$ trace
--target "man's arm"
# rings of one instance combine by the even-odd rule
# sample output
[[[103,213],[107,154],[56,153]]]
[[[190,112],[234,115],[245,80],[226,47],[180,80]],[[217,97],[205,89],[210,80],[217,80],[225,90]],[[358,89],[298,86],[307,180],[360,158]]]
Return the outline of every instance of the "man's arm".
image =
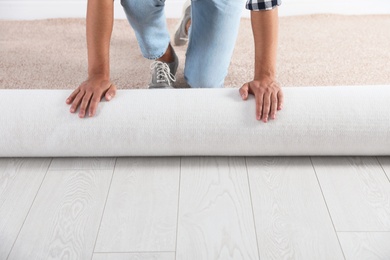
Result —
[[[282,109],[283,103],[283,94],[281,89],[276,80],[276,61],[278,42],[278,8],[273,8],[275,9],[264,11],[251,11],[251,22],[255,45],[255,63],[254,80],[243,85],[243,87],[239,91],[245,101],[250,93],[256,96],[256,118],[265,122],[267,122],[269,115],[272,119],[276,119],[276,111]]]
[[[276,60],[278,40],[278,9],[276,8],[269,11],[251,11],[251,22],[255,45],[255,67],[254,80],[260,81],[265,80],[274,81],[276,72]]]
[[[92,116],[96,113],[97,106],[103,96],[108,100],[115,96],[116,88],[110,81],[110,69],[109,62],[110,42],[113,26],[113,15],[114,5],[113,0],[88,0],[86,26],[87,26],[86,30],[88,54],[88,79],[79,86],[69,97],[66,102],[71,105],[70,111],[74,113],[80,105],[79,117],[85,117],[87,107],[89,103],[89,115]]]

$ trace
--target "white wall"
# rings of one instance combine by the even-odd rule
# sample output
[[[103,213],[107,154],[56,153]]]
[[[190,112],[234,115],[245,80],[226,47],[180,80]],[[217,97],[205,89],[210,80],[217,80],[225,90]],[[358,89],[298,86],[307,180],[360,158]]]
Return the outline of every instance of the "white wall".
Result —
[[[0,19],[23,19],[27,20],[36,19],[78,17],[85,17],[87,0],[0,0]],[[283,0],[282,5],[279,11],[281,16],[321,13],[354,14],[390,14],[390,0]],[[167,17],[180,17],[182,3],[186,0],[166,0],[166,11]],[[120,4],[120,0],[115,0],[115,18],[124,19],[126,18],[122,8]],[[243,16],[249,16],[249,12],[243,9]]]

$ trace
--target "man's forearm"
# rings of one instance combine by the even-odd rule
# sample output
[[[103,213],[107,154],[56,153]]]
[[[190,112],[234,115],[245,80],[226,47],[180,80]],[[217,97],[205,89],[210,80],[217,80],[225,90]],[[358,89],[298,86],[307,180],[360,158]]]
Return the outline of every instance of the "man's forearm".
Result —
[[[275,79],[276,69],[276,61],[278,41],[278,8],[267,11],[251,11],[251,21],[255,44],[255,67],[254,80],[265,80],[263,79],[273,80]]]
[[[87,27],[86,31],[87,37],[88,59],[88,72],[89,76],[98,75],[108,79],[110,76],[109,56],[110,48],[110,41],[113,25],[113,16],[114,4],[112,0],[88,0],[87,17]]]

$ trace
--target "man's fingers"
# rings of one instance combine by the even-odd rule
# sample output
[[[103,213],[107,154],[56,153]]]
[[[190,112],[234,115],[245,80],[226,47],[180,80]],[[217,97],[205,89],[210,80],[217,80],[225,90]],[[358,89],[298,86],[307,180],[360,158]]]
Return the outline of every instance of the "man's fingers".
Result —
[[[92,92],[86,92],[86,93],[83,98],[81,103],[80,108],[79,117],[82,118],[85,116],[86,110],[92,95]]]
[[[239,90],[241,96],[243,100],[247,100],[248,98],[249,84],[247,83],[243,85]]]
[[[271,93],[265,93],[263,97],[263,109],[262,114],[263,112],[262,120],[265,122],[269,121],[268,120],[270,109],[271,103],[271,97],[270,99]]]
[[[263,97],[264,93],[263,92],[259,92],[255,95],[256,103],[256,116],[257,120],[260,120],[261,118],[263,107]]]
[[[276,118],[276,114],[278,103],[278,99],[277,101],[276,94],[274,93],[272,93],[271,98],[271,109],[270,113],[271,119],[275,119]]]
[[[281,110],[283,108],[284,100],[284,95],[282,91],[283,90],[280,90],[277,95],[278,97],[278,110]]]
[[[80,91],[74,99],[72,105],[70,109],[71,114],[72,113],[76,112],[77,109],[85,93]]]
[[[67,98],[66,102],[67,104],[71,104],[76,96],[80,91],[80,89],[78,88],[74,90],[71,95]]]
[[[239,90],[240,94],[245,101],[250,93],[255,96],[256,108],[256,120],[262,120],[266,123],[270,119],[268,118],[275,119],[276,117],[277,110],[281,110],[283,107],[283,99],[284,101],[283,93],[279,86],[277,82],[263,82],[254,80],[250,82],[245,83]]]
[[[96,112],[98,105],[98,104],[101,100],[101,95],[102,97],[101,93],[94,93],[91,98],[90,104],[89,107],[89,117],[93,117],[96,113]]]
[[[110,101],[114,96],[115,98],[117,88],[116,87],[113,83],[108,90],[105,95],[105,99],[108,101]]]

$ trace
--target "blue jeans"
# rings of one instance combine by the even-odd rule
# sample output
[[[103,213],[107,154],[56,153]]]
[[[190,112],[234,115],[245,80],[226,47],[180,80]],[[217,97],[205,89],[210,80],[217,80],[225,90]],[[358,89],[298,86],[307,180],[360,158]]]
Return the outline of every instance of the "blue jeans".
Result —
[[[223,87],[225,78],[227,74],[237,37],[240,20],[245,0],[192,0],[191,26],[189,32],[189,40],[184,73],[187,83],[193,88],[206,88]],[[166,51],[170,42],[170,36],[167,28],[164,10],[165,0],[120,0],[129,22],[134,30],[141,50],[144,57],[153,60],[160,58]]]

